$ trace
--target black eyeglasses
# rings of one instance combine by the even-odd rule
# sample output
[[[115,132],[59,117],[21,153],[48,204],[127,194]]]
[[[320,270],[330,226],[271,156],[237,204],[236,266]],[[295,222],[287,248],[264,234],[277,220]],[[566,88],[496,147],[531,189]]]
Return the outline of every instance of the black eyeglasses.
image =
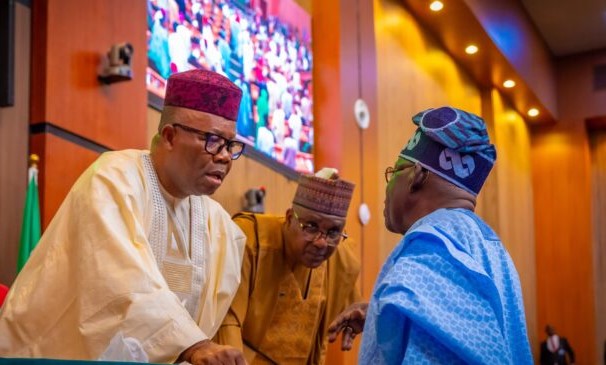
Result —
[[[229,140],[219,135],[212,133],[203,131],[184,125],[176,123],[172,123],[173,126],[180,128],[185,131],[198,135],[201,139],[205,141],[205,151],[214,156],[221,152],[225,146],[232,160],[237,160],[244,151],[245,145],[243,142],[235,140]]]
[[[327,231],[322,231],[319,227],[315,222],[301,222],[295,210],[293,209],[294,216],[297,221],[305,239],[310,242],[318,240],[323,236],[326,237],[327,245],[331,247],[335,247],[340,243],[341,239],[347,239],[348,235],[341,230],[337,229],[331,229]]]
[[[385,178],[387,183],[389,183],[390,179],[392,178],[393,174],[399,171],[401,171],[407,168],[414,167],[414,165],[402,165],[402,166],[395,168],[391,167],[391,166],[386,168],[385,173]]]

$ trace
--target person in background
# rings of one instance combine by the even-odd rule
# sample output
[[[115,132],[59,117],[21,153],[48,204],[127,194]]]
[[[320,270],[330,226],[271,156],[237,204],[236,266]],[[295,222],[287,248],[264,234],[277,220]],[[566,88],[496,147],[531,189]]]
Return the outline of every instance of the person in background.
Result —
[[[575,361],[575,357],[574,352],[568,341],[565,337],[560,337],[556,332],[553,326],[549,325],[546,325],[545,330],[547,337],[545,341],[541,342],[540,361],[540,365],[567,365],[569,364],[574,365]]]
[[[242,282],[226,317],[216,337],[216,341],[243,349],[248,364],[322,364],[327,344],[326,340],[327,328],[330,322],[351,303],[359,301],[360,295],[356,282],[360,268],[353,243],[344,233],[346,216],[354,188],[353,184],[339,178],[335,169],[326,168],[313,175],[301,175],[292,205],[283,216],[245,213],[237,214],[233,219],[248,237],[242,270]]]
[[[226,78],[210,71],[194,70],[172,75],[168,81],[165,100],[158,131],[152,142],[151,151],[129,150],[104,153],[82,174],[65,199],[29,260],[17,278],[0,313],[0,357],[42,357],[68,359],[98,359],[113,338],[133,338],[153,363],[187,361],[194,364],[245,364],[241,352],[233,348],[216,344],[210,341],[219,327],[240,283],[240,273],[245,237],[226,211],[210,197],[220,186],[244,148],[242,143],[235,140],[235,124],[242,91]]]
[[[512,260],[495,232],[474,213],[476,198],[496,159],[496,149],[490,142],[484,121],[476,115],[449,106],[422,111],[412,118],[418,129],[404,146],[394,164],[385,170],[387,184],[384,214],[388,231],[404,235],[382,266],[369,303],[356,303],[338,317],[329,327],[329,340],[335,341],[339,333],[343,333],[343,348],[349,348],[351,338],[364,330],[358,364],[532,364],[519,278]]]

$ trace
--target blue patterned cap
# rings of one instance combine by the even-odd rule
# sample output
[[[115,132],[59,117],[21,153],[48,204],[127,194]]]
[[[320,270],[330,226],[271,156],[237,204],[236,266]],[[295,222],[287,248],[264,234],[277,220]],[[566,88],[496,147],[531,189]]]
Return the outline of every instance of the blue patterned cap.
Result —
[[[484,120],[478,116],[459,109],[448,107],[429,109],[415,115],[412,120],[419,127],[400,153],[401,157],[419,164],[438,175],[473,194],[477,195],[489,174],[496,159],[496,149],[490,142]]]

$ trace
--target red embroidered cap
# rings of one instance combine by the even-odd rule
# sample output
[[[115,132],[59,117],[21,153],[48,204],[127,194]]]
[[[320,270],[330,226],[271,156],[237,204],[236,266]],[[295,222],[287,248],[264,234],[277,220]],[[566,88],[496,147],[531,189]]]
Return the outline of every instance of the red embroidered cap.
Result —
[[[166,106],[173,106],[187,108],[220,116],[233,121],[237,120],[242,93],[241,89],[226,77],[215,72],[201,69],[196,69],[188,71],[172,74],[169,78],[167,83],[164,104]]]

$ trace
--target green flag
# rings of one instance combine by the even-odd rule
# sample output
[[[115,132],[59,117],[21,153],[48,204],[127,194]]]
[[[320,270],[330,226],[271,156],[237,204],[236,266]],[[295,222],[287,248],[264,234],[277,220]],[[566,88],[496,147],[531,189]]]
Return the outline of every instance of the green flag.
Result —
[[[21,271],[33,250],[37,244],[41,236],[41,228],[38,189],[37,179],[38,175],[38,171],[35,165],[30,167],[28,172],[29,178],[23,218],[19,252],[17,267],[17,272]]]

